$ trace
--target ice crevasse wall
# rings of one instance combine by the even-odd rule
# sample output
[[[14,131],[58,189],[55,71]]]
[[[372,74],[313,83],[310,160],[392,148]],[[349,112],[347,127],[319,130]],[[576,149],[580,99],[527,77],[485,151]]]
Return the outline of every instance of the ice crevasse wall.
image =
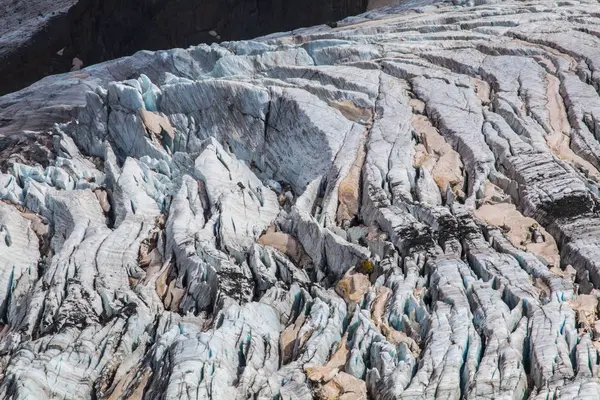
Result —
[[[0,398],[35,398],[394,399],[596,399],[600,395],[598,293],[600,283],[599,146],[600,6],[594,2],[509,1],[471,5],[414,1],[374,10],[339,22],[250,40],[153,52],[147,51],[66,74],[47,77],[27,88],[0,98],[0,305]]]

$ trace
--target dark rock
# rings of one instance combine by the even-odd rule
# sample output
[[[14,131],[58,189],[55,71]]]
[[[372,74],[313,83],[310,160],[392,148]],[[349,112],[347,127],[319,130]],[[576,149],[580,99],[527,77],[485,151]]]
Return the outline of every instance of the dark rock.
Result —
[[[71,69],[75,56],[88,65],[132,54],[139,50],[155,50],[221,41],[246,39],[274,32],[291,30],[301,27],[327,23],[330,27],[338,25],[333,21],[365,11],[368,0],[304,0],[291,2],[282,0],[239,0],[194,2],[187,0],[134,0],[130,1],[104,0],[38,0],[23,2],[11,0],[13,4],[9,4],[0,14],[0,36],[10,39],[0,47],[0,95],[20,89],[47,75],[67,72]]]

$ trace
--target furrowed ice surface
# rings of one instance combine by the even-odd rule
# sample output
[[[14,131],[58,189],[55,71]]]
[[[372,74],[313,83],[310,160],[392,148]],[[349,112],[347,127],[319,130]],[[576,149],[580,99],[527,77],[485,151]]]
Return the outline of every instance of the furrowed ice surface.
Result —
[[[414,1],[375,10],[341,21],[336,28],[321,26],[240,42],[138,54],[67,74],[48,77],[26,89],[0,98],[0,384],[0,398],[193,399],[597,399],[600,395],[598,291],[600,287],[600,119],[600,5],[584,1],[557,2],[535,1],[455,5]]]

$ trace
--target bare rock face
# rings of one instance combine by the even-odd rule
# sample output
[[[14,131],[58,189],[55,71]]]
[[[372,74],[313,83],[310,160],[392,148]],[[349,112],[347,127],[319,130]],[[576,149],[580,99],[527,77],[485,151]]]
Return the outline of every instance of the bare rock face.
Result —
[[[18,90],[48,75],[78,70],[84,65],[89,65],[132,54],[139,50],[155,50],[232,40],[246,39],[273,32],[289,30],[317,24],[333,23],[345,17],[363,12],[367,9],[367,0],[233,0],[226,1],[212,0],[196,1],[184,0],[28,0],[4,0],[0,8],[0,95]]]
[[[322,26],[250,40],[138,54],[40,81],[26,89],[0,98],[0,372],[0,398],[138,399],[210,398],[215,399],[596,399],[600,397],[599,360],[600,217],[598,211],[600,152],[600,30],[600,5],[589,2],[507,2],[474,5],[432,4],[417,1],[379,9],[343,21],[337,28]]]

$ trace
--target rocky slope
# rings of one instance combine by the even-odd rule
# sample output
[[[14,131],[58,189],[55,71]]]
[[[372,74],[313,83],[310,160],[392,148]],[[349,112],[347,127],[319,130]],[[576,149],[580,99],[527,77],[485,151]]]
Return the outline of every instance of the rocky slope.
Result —
[[[344,21],[336,28],[321,26],[254,40],[145,53],[45,79],[24,90],[1,98],[0,253],[0,398],[289,399],[595,399],[600,396],[598,294],[600,282],[600,217],[598,213],[600,138],[600,5],[590,2],[506,2],[468,7],[415,1],[373,11]]]
[[[132,54],[139,50],[157,50],[230,40],[246,39],[273,32],[336,21],[349,15],[354,15],[366,11],[368,0],[231,0],[227,1],[213,0],[198,1],[182,0],[131,0],[127,1],[109,0],[4,0],[0,7],[0,95],[20,89],[48,75],[67,72],[74,66],[88,65]]]

